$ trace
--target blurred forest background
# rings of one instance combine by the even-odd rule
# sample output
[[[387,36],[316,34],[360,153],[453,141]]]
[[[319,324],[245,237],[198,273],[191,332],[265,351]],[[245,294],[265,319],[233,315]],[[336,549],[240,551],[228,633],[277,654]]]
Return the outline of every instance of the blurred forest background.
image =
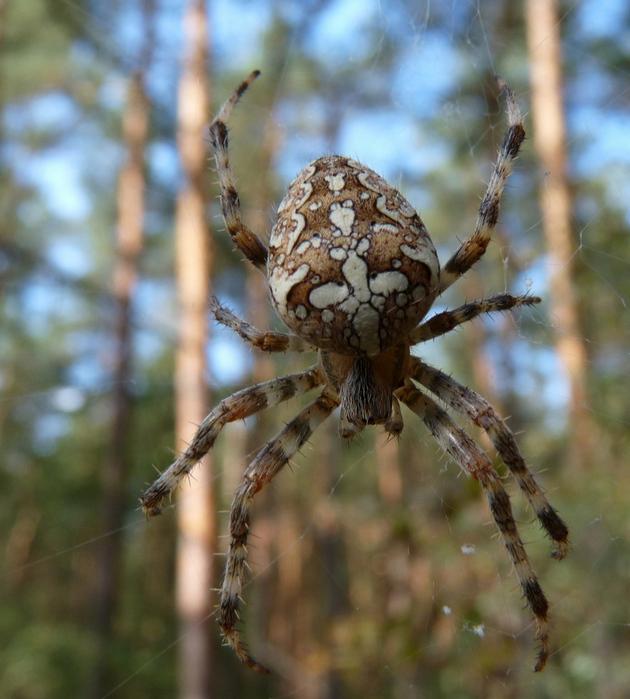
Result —
[[[630,697],[630,390],[630,208],[630,7],[622,0],[527,1],[225,0],[0,0],[0,441],[0,596],[0,696],[21,699],[179,697],[302,697],[306,699],[445,697]],[[297,400],[224,430],[213,453],[161,517],[147,521],[138,509],[138,494],[182,447],[211,405],[243,385],[306,367],[309,357],[257,355],[209,319],[206,302],[211,291],[260,327],[278,327],[262,280],[233,250],[220,216],[205,132],[212,112],[253,67],[264,72],[233,114],[231,151],[247,223],[265,238],[286,185],[308,161],[331,151],[358,158],[401,189],[420,212],[444,260],[470,231],[505,123],[493,75],[499,73],[513,85],[525,114],[528,137],[506,192],[499,228],[485,258],[442,300],[449,308],[485,295],[531,291],[545,298],[542,306],[475,322],[415,351],[490,398],[518,435],[523,452],[571,529],[572,553],[562,564],[549,559],[549,545],[513,483],[508,483],[525,542],[552,606],[552,657],[543,675],[532,673],[535,652],[531,619],[479,488],[449,464],[420,422],[408,412],[401,442],[386,442],[381,429],[367,430],[350,445],[341,444],[333,418],[256,502],[243,631],[255,655],[275,670],[271,677],[255,676],[220,645],[213,614],[232,493],[249,458],[299,410]]]

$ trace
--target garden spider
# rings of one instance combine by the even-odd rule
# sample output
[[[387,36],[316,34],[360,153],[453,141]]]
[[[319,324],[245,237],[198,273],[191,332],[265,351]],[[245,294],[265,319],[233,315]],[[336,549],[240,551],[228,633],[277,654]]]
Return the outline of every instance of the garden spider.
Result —
[[[218,612],[218,622],[225,640],[247,666],[262,672],[267,670],[251,657],[240,638],[237,624],[245,573],[252,498],[288,463],[319,425],[340,406],[340,436],[350,439],[367,425],[383,424],[386,432],[396,437],[403,429],[401,402],[419,416],[443,449],[467,473],[479,481],[515,569],[526,600],[535,619],[539,648],[535,670],[543,670],[549,653],[547,601],[529,561],[513,517],[509,497],[485,452],[440,408],[435,398],[484,429],[554,543],[553,557],[560,559],[568,552],[568,529],[546,498],[523,460],[511,431],[484,398],[410,353],[410,347],[443,334],[481,314],[538,303],[539,297],[499,295],[444,312],[420,322],[437,298],[483,256],[497,221],[501,196],[525,134],[515,96],[505,84],[508,126],[471,235],[441,269],[431,238],[416,211],[401,195],[372,170],[349,158],[334,155],[316,159],[297,176],[283,199],[267,247],[241,220],[240,204],[228,157],[228,133],[226,124],[234,106],[260,72],[255,70],[230,96],[210,126],[210,144],[216,160],[224,221],[235,246],[266,276],[273,305],[293,334],[260,330],[243,321],[213,299],[211,308],[218,321],[234,330],[253,347],[267,352],[317,351],[317,364],[304,371],[246,388],[222,400],[203,421],[188,448],[140,497],[146,515],[155,515],[180,482],[213,445],[223,426],[320,386],[320,394],[261,449],[245,471],[230,510],[230,541]]]

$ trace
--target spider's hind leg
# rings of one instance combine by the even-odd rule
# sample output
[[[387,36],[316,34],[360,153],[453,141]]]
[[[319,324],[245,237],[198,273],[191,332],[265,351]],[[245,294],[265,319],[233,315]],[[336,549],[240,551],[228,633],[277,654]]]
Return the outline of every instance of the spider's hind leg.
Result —
[[[232,648],[243,663],[259,672],[268,672],[265,667],[252,658],[242,642],[237,626],[243,586],[247,565],[247,543],[250,526],[250,507],[255,494],[268,484],[299,450],[318,426],[327,418],[337,405],[337,400],[325,391],[317,399],[303,410],[273,439],[265,445],[247,468],[237,489],[230,511],[230,543],[219,603],[218,622],[225,641]]]
[[[524,595],[535,619],[537,630],[536,636],[540,644],[535,670],[540,671],[544,669],[549,653],[548,616],[548,603],[530,563],[513,516],[509,497],[487,456],[465,432],[455,425],[446,412],[427,396],[411,386],[406,386],[397,392],[398,398],[422,419],[442,448],[465,472],[479,481],[487,498],[491,512],[512,561]]]
[[[412,361],[412,377],[432,392],[458,413],[465,415],[488,434],[498,453],[519,485],[543,527],[554,543],[553,558],[563,559],[568,551],[568,528],[549,502],[521,455],[516,440],[504,421],[499,417],[489,402],[480,395],[455,381],[455,379],[414,357]]]

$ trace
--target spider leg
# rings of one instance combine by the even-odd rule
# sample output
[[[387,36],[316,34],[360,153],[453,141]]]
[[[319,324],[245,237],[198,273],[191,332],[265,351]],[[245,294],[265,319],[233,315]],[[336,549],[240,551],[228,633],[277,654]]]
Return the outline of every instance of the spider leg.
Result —
[[[488,501],[491,512],[512,561],[524,595],[535,619],[537,630],[536,636],[540,644],[535,671],[543,670],[549,654],[548,625],[548,603],[530,563],[513,517],[509,497],[487,456],[465,432],[455,425],[446,412],[427,396],[411,386],[405,386],[397,392],[398,398],[421,418],[445,452],[468,474],[480,482]]]
[[[320,369],[316,366],[301,373],[278,378],[243,389],[222,400],[206,417],[201,424],[187,449],[154,482],[139,498],[145,515],[152,516],[159,514],[164,500],[168,498],[182,480],[212,447],[220,432],[227,423],[248,417],[264,409],[278,404],[294,396],[305,392],[323,383],[323,376]]]
[[[410,336],[411,344],[427,341],[449,332],[459,325],[471,320],[482,314],[498,311],[506,311],[519,306],[536,304],[542,302],[539,297],[526,295],[520,296],[514,296],[507,294],[503,294],[466,304],[452,310],[436,314],[411,331]]]
[[[331,395],[324,391],[317,399],[303,410],[273,439],[264,446],[247,468],[236,491],[230,512],[230,543],[220,598],[218,621],[224,639],[244,664],[259,672],[269,672],[266,668],[253,659],[242,642],[237,628],[243,583],[247,566],[247,543],[250,521],[249,509],[254,496],[258,492],[282,469],[308,439],[314,430],[327,418],[339,402]]]
[[[338,429],[340,437],[345,440],[351,440],[364,430],[365,425],[357,425],[349,421],[344,413],[340,413]]]
[[[464,241],[442,269],[439,293],[441,293],[466,272],[482,257],[489,243],[491,234],[497,223],[502,194],[512,169],[513,162],[525,137],[521,114],[513,92],[501,79],[499,83],[505,93],[508,127],[501,145],[487,189],[480,205],[475,228],[471,236]]]
[[[223,215],[227,229],[234,243],[249,261],[264,272],[266,267],[268,252],[267,248],[257,235],[246,226],[241,219],[240,202],[233,173],[229,162],[228,147],[229,140],[228,135],[227,122],[234,107],[242,95],[256,78],[260,75],[260,71],[253,71],[236,89],[224,104],[209,127],[210,143],[215,158],[219,182],[221,203]]]
[[[554,543],[553,558],[563,559],[568,550],[568,528],[548,501],[526,464],[519,450],[514,436],[506,424],[496,413],[490,403],[477,393],[459,383],[444,373],[424,363],[417,358],[412,358],[411,369],[412,377],[432,392],[458,413],[463,414],[486,431],[501,458],[507,466],[535,512],[541,524]]]
[[[389,435],[391,437],[399,437],[403,430],[404,424],[400,404],[396,397],[392,395],[392,407],[391,414],[384,426],[385,430]]]
[[[312,351],[316,349],[296,335],[270,331],[263,331],[256,328],[247,322],[241,319],[211,295],[210,301],[210,309],[219,323],[231,329],[249,344],[258,349],[267,352],[277,352],[294,351],[299,352]]]

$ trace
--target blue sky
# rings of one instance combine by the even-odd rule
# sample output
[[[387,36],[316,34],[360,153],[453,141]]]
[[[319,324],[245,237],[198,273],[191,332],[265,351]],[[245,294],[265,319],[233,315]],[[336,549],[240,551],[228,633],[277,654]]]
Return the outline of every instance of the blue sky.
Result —
[[[466,129],[457,101],[451,99],[467,69],[463,61],[473,59],[482,66],[495,61],[491,46],[495,38],[484,33],[487,24],[481,3],[455,2],[454,7],[474,9],[465,52],[450,32],[438,31],[432,24],[432,6],[419,5],[415,15],[387,11],[383,2],[333,1],[311,33],[304,48],[331,76],[366,57],[378,65],[381,48],[367,40],[366,28],[377,15],[383,32],[399,32],[402,55],[382,105],[367,110],[348,103],[339,135],[339,150],[363,161],[397,184],[401,167],[421,179],[448,163],[451,146],[432,132],[428,123],[438,113],[449,127]],[[119,145],[104,136],[97,125],[84,118],[70,98],[54,91],[20,105],[7,106],[4,113],[5,142],[2,150],[20,181],[33,186],[53,218],[46,224],[51,233],[46,254],[51,263],[68,275],[80,277],[94,270],[95,253],[90,244],[90,212],[94,204],[86,175],[113,188],[123,155]],[[581,178],[605,174],[610,201],[625,208],[630,200],[630,115],[617,94],[609,94],[603,71],[592,56],[584,55],[584,72],[573,78],[567,100],[571,141],[574,145],[572,165]],[[245,73],[262,60],[264,30],[275,9],[289,18],[296,13],[300,3],[218,0],[211,4],[212,41],[216,72],[241,70]],[[172,284],[148,279],[141,284],[136,301],[136,315],[140,322],[137,350],[146,358],[156,355],[175,339],[176,313]],[[158,48],[148,84],[153,98],[161,104],[174,102],[181,37],[181,2],[162,2],[158,18]],[[619,21],[625,4],[620,0],[608,0],[605,13],[597,0],[573,4],[562,24],[578,34],[566,38],[572,45],[591,36],[630,44],[630,37]],[[315,134],[291,128],[294,112],[278,110],[283,142],[277,168],[286,182],[309,160],[321,154],[322,142]],[[129,3],[118,26],[108,26],[103,16],[80,15],[112,53],[132,63],[140,38],[136,5]],[[215,329],[209,352],[213,384],[231,383],[245,379],[252,355],[225,332]],[[35,322],[45,323],[66,300],[64,290],[51,290],[49,281],[32,285],[25,300]],[[151,168],[160,181],[176,188],[181,175],[172,141],[152,144],[149,155]],[[534,354],[548,379],[547,405],[555,411],[566,401],[566,390],[552,352],[540,347]],[[104,108],[118,108],[124,99],[127,76],[115,70],[106,73],[100,97]],[[20,133],[31,128],[51,129],[61,134],[57,146],[33,153],[20,142]],[[99,359],[78,361],[72,376],[78,384],[92,389],[104,379]],[[525,394],[537,391],[527,367],[533,348],[525,342],[517,344],[517,360],[526,368],[520,388]],[[539,294],[546,291],[546,264],[543,256],[525,274]],[[367,94],[375,77],[370,72],[353,91]],[[82,401],[56,401],[60,410],[73,411]],[[421,185],[412,192],[419,209],[426,203]],[[25,208],[20,215],[37,223],[38,212]],[[310,112],[316,124],[318,111],[315,101]],[[484,151],[472,145],[471,158]],[[473,144],[484,134],[468,134]],[[99,55],[90,54],[88,59],[99,62]]]

